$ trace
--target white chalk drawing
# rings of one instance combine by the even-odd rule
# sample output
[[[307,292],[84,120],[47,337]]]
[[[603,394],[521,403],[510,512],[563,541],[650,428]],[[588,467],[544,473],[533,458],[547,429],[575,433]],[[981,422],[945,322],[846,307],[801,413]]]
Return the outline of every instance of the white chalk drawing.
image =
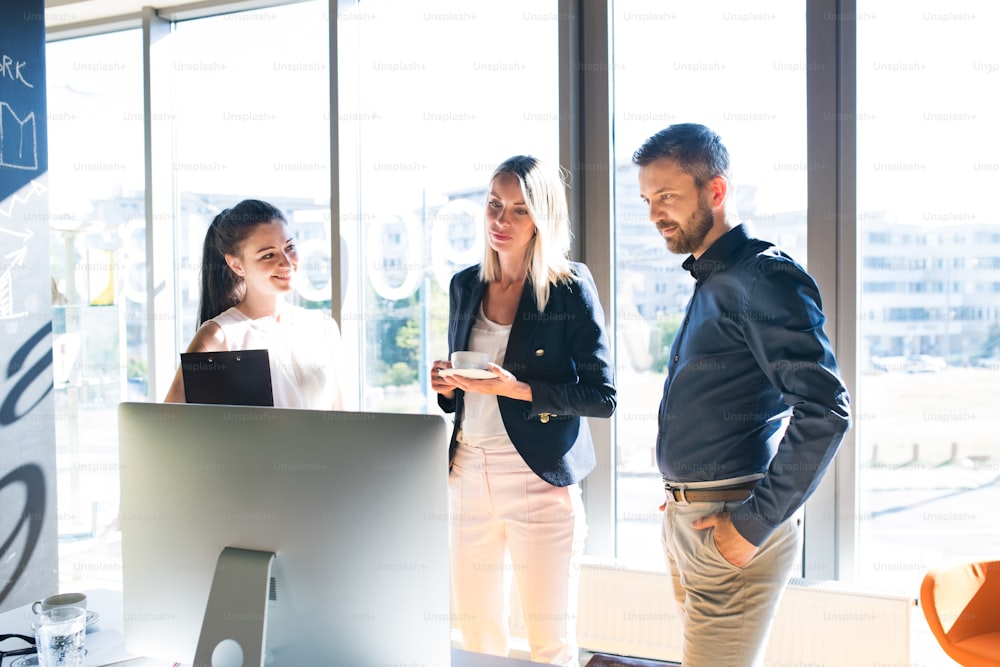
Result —
[[[24,316],[26,312],[14,313],[14,294],[12,274],[15,269],[22,267],[28,252],[27,242],[34,235],[28,228],[22,233],[0,228],[0,233],[6,234],[20,238],[24,245],[4,255],[2,265],[3,269],[0,273],[0,320],[18,318]]]
[[[4,167],[34,171],[38,170],[37,142],[35,116],[33,111],[28,113],[24,118],[19,117],[7,102],[0,101],[0,168]]]
[[[6,222],[9,226],[15,206],[26,204],[33,195],[44,193],[47,188],[33,180],[28,188],[22,188],[24,194],[16,193],[0,204],[0,237],[13,238],[15,243],[18,247],[0,257],[0,321],[22,317],[26,315],[26,311],[15,312],[14,308],[15,296],[13,281],[13,271],[22,267],[28,252],[28,244],[34,235],[30,228],[24,228],[22,232],[2,225]],[[7,217],[7,221],[2,220]]]
[[[26,191],[22,197],[20,191],[16,192],[6,200],[0,202],[0,217],[10,218],[15,206],[22,204],[27,204],[33,195],[42,194],[46,192],[46,187],[37,181],[33,180],[30,183],[30,189]],[[6,231],[0,228],[0,232]],[[6,208],[3,207],[6,202]]]

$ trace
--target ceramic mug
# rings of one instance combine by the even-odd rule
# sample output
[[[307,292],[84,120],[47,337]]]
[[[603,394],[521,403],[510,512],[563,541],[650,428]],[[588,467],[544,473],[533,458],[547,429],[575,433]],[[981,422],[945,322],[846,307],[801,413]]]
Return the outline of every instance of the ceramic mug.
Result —
[[[43,611],[55,608],[64,607],[78,607],[86,609],[87,605],[87,596],[83,593],[62,593],[49,596],[33,603],[31,607],[32,611],[36,615]]]
[[[487,353],[468,351],[457,351],[452,353],[450,358],[453,368],[460,369],[469,369],[486,370],[489,359]]]

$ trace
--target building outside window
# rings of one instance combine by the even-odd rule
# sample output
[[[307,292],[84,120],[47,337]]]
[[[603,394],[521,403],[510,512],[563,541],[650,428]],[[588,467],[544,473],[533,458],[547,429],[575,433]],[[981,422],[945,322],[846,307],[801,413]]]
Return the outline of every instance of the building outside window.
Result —
[[[980,289],[980,285],[1000,279],[1000,222],[990,197],[965,196],[988,191],[996,181],[1000,145],[993,136],[997,104],[989,91],[1000,59],[1000,49],[990,33],[1000,16],[992,4],[977,2],[939,3],[923,1],[896,6],[888,14],[883,3],[859,1],[857,74],[859,275],[861,311],[871,315],[858,320],[859,383],[855,400],[860,488],[858,581],[867,586],[914,592],[928,567],[945,562],[995,555],[1000,547],[992,509],[1000,500],[1000,457],[994,436],[1000,424],[995,411],[1000,363],[1000,323],[996,293]]]

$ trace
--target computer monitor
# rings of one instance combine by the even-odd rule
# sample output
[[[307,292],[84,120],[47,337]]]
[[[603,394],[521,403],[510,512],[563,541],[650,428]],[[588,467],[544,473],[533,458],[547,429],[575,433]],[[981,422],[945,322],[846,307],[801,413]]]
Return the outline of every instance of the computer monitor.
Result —
[[[119,417],[124,619],[126,649],[138,655],[192,664],[204,625],[242,623],[265,625],[267,665],[450,665],[450,633],[447,477],[447,430],[443,417],[434,415],[328,412],[278,408],[179,404],[121,403]],[[241,561],[218,562],[223,551],[252,557],[245,582],[220,593],[212,583],[241,574]],[[233,595],[250,595],[246,605],[228,598]],[[216,606],[207,618],[210,589]],[[253,646],[241,646],[244,655],[253,655]]]

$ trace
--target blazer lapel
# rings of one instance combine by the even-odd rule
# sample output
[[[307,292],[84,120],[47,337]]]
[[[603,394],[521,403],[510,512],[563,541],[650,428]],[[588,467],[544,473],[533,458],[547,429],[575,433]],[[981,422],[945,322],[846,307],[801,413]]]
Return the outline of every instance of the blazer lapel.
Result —
[[[456,326],[456,337],[454,350],[458,351],[467,350],[472,328],[477,316],[486,288],[486,284],[476,278],[469,291],[469,297],[458,315],[460,319]]]
[[[532,339],[541,320],[534,294],[534,290],[530,282],[526,281],[524,286],[508,341],[507,350],[505,357],[505,362],[513,359],[517,360],[532,356],[527,352]]]

